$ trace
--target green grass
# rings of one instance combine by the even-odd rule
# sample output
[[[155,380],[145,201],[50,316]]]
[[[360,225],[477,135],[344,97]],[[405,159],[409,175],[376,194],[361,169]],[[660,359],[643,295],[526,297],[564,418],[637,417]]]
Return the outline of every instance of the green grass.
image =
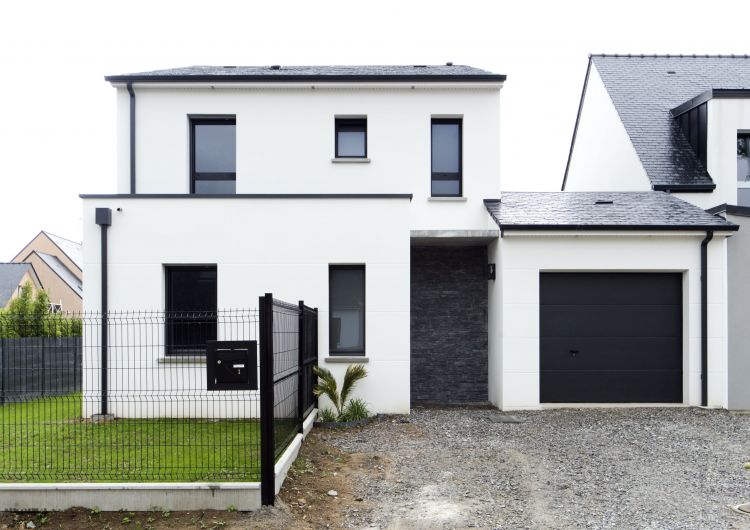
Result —
[[[48,482],[175,481],[260,481],[259,424],[257,420],[127,419],[117,419],[103,424],[81,419],[82,395],[76,394],[0,406],[0,481]]]

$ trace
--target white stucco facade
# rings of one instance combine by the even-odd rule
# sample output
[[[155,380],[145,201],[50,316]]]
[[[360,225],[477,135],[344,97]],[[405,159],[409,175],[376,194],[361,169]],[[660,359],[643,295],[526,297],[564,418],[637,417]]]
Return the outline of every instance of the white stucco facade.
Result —
[[[634,147],[594,64],[591,65],[584,96],[581,106],[574,146],[571,154],[565,191],[647,191],[651,189],[651,185]]]
[[[498,263],[498,279],[490,284],[490,316],[492,323],[501,323],[489,333],[490,401],[504,410],[540,408],[540,332],[539,325],[540,303],[539,281],[541,272],[678,272],[683,274],[683,404],[688,405],[701,405],[701,338],[700,243],[705,234],[701,232],[644,233],[610,232],[507,232],[499,242],[490,246],[490,261]],[[727,319],[726,238],[717,234],[708,251],[708,406],[713,407],[727,407]]]
[[[328,271],[331,264],[365,264],[366,277],[366,354],[369,375],[357,388],[355,394],[366,398],[375,413],[409,413],[409,199],[214,199],[185,197],[172,199],[86,199],[84,206],[84,274],[88,279],[84,310],[97,311],[100,307],[100,259],[99,228],[93,221],[95,207],[112,208],[112,226],[108,229],[109,253],[109,307],[113,310],[165,310],[165,264],[215,264],[217,268],[217,295],[219,309],[258,308],[258,296],[271,291],[277,299],[295,302],[301,299],[319,308],[319,362],[341,378],[347,364],[328,364]],[[150,380],[138,382],[154,393],[149,405],[152,416],[159,411],[159,392],[178,388],[191,390],[181,394],[179,408],[174,407],[168,391],[162,400],[164,414],[222,416],[251,415],[251,404],[245,404],[247,410],[212,410],[204,392],[194,390],[205,388],[205,363],[167,365],[161,348],[116,349],[119,332],[113,333],[110,366],[136,369],[141,362]],[[98,366],[98,348],[85,348],[91,366]],[[86,391],[94,392],[98,387],[96,374],[85,379]],[[118,393],[117,373],[126,374],[113,368],[110,389],[114,396]],[[112,413],[123,416],[136,414],[135,410],[119,409],[115,398]],[[227,405],[216,399],[217,408]],[[149,346],[157,340],[151,336]]]

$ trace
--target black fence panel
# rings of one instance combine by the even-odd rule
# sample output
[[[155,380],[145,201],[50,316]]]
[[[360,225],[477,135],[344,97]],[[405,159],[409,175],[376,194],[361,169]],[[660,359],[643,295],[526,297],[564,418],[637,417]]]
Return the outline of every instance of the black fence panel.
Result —
[[[312,366],[317,362],[317,311],[307,307],[303,302],[295,305],[273,298],[272,294],[267,294],[259,299],[260,323],[262,426],[262,436],[263,471],[262,498],[263,504],[273,504],[275,489],[275,479],[272,466],[302,429],[304,418],[313,410],[309,403],[315,404],[311,383]]]
[[[260,398],[257,391],[208,391],[205,351],[207,340],[250,342],[258,339],[258,312],[254,310],[223,310],[197,313],[166,313],[162,311],[134,311],[43,316],[18,318],[0,314],[0,354],[3,403],[0,407],[0,481],[166,481],[260,481]],[[107,325],[108,347],[102,348],[102,327]]]

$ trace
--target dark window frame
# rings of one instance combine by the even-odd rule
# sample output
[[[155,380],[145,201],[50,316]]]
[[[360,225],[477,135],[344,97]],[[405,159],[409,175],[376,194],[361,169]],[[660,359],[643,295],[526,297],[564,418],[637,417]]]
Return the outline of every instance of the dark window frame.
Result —
[[[431,141],[430,146],[431,177],[430,182],[430,197],[463,197],[463,118],[431,118],[430,127],[430,137]],[[458,174],[440,172],[436,173],[433,169],[432,165],[434,140],[433,135],[433,124],[458,124]],[[436,180],[456,180],[455,176],[456,174],[459,185],[459,189],[457,194],[435,194],[433,191],[433,182]],[[449,176],[454,178],[445,178]]]
[[[367,118],[351,118],[337,117],[335,120],[335,152],[334,154],[335,158],[359,159],[368,158],[368,143],[367,122]],[[351,155],[339,155],[339,134],[341,125],[350,127],[357,126],[361,126],[364,134],[364,154],[355,156]]]
[[[367,305],[366,296],[366,264],[353,264],[343,265],[329,264],[328,287],[328,292],[329,296],[328,303],[328,312],[329,344],[328,350],[330,356],[360,356],[364,357],[366,354],[366,309]],[[331,338],[331,331],[333,319],[332,302],[332,274],[334,270],[361,270],[363,274],[363,285],[362,300],[363,304],[362,325],[362,347],[361,351],[357,351],[349,349],[345,350],[337,350],[332,343]]]
[[[172,281],[170,272],[174,270],[212,271],[216,272],[216,299],[214,305],[216,308],[213,312],[218,334],[218,268],[216,264],[165,264],[163,267],[164,271],[165,285],[164,297],[165,303],[164,336],[165,356],[205,356],[205,350],[190,349],[175,347],[173,343],[173,332],[169,325],[173,324],[174,313],[178,313],[181,311],[170,308],[170,298]]]
[[[188,115],[188,116],[189,121],[190,149],[189,155],[190,161],[190,194],[196,194],[195,187],[196,181],[236,181],[236,170],[232,173],[227,172],[197,173],[195,169],[195,125],[235,125],[235,143],[236,141],[236,115]],[[236,155],[236,144],[235,146],[235,157]],[[235,170],[236,168],[236,159],[235,161]],[[235,185],[235,194],[236,192],[236,183]]]

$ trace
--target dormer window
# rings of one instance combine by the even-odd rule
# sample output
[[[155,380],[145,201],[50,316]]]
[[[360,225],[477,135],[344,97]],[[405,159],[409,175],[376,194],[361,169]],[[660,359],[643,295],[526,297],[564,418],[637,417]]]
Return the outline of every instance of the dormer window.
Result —
[[[738,133],[737,138],[737,175],[738,197],[738,205],[743,206],[750,206],[750,133]]]
[[[236,194],[236,120],[235,116],[190,116],[191,140],[191,194]]]

